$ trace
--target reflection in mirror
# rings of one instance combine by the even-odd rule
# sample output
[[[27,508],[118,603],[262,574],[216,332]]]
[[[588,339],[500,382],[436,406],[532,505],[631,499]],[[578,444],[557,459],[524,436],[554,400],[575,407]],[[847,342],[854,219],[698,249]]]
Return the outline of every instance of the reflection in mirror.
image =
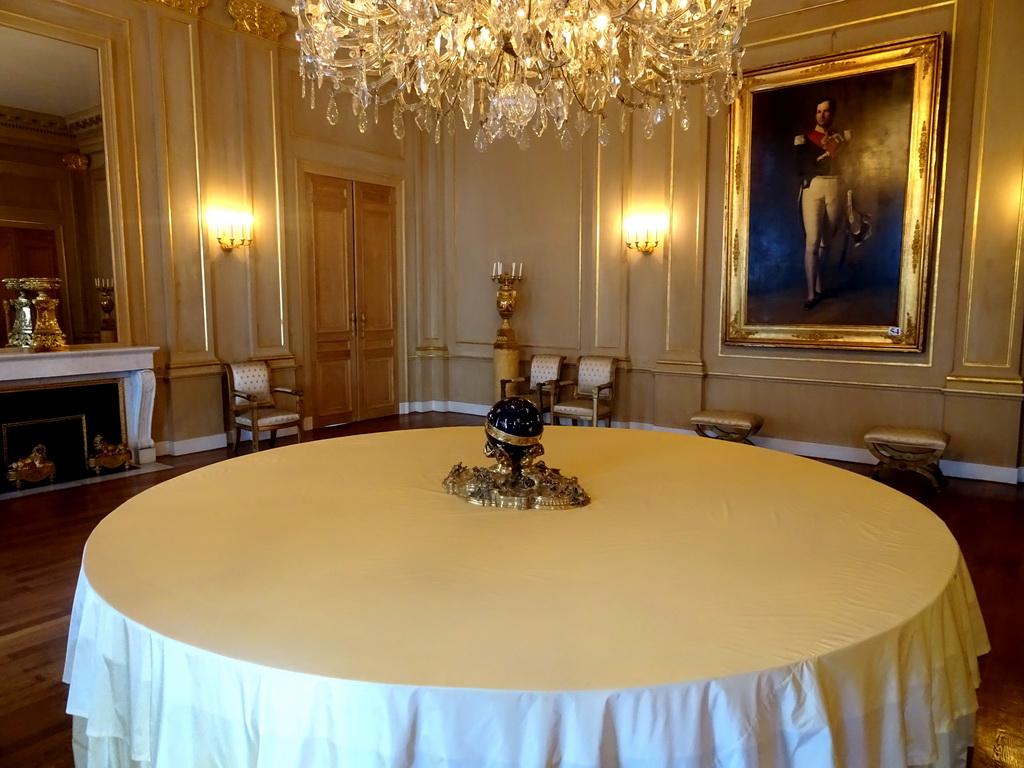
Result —
[[[56,277],[62,279],[58,315],[61,327],[71,344],[116,341],[117,297],[111,294],[114,281],[100,89],[98,53],[95,49],[0,25],[0,168],[0,277]],[[1,288],[5,308],[12,295]]]

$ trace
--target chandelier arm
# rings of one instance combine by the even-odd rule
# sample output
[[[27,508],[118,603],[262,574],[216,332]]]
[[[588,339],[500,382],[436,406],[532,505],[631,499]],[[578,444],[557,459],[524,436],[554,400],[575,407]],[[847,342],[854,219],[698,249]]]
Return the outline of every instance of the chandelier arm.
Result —
[[[737,0],[713,0],[712,4],[707,11],[687,22],[687,26],[706,26],[713,17],[717,15],[718,7],[727,3],[729,7],[725,12],[721,14],[719,21],[711,23],[712,28],[717,29],[723,25],[722,19],[726,19],[730,16],[730,12],[733,7],[737,5]],[[685,8],[681,8],[663,17],[669,22],[674,22],[684,15],[689,10]]]
[[[639,4],[642,0],[631,0],[625,7],[621,8],[615,13],[610,16],[614,20],[621,20],[631,13]]]
[[[337,4],[339,9],[343,11],[349,18],[364,21],[383,20],[387,23],[402,16],[396,7],[386,0],[382,0],[389,13],[385,15],[376,11],[369,13],[363,11],[362,9],[346,0],[338,0]],[[333,3],[328,5],[331,9],[330,16],[336,21],[344,23],[332,6]]]
[[[571,79],[567,78],[563,74],[562,81],[567,83],[575,100],[581,109],[589,114],[594,114],[589,110],[587,109],[577,91],[575,83]]]
[[[446,71],[441,79],[439,86],[440,91],[443,95],[444,87],[458,69],[453,56],[449,62],[450,66],[448,66]],[[450,100],[448,108],[444,110],[444,115],[446,116],[451,113],[454,109],[456,102],[455,100]]]

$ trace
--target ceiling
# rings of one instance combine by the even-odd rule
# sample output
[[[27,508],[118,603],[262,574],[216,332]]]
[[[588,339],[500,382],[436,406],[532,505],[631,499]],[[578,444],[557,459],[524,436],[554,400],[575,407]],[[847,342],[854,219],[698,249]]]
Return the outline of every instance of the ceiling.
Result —
[[[94,49],[18,30],[0,25],[0,105],[63,116],[101,105],[100,94],[98,56]]]

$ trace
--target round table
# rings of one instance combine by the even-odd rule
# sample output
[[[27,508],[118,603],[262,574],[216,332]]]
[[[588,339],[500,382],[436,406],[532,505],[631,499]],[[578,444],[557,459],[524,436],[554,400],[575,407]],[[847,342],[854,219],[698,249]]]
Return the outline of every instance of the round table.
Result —
[[[544,435],[547,463],[577,477],[594,501],[575,510],[525,511],[476,507],[445,493],[441,483],[454,462],[484,465],[482,428],[452,428],[384,433],[299,444],[218,463],[161,484],[127,502],[98,525],[87,543],[72,624],[66,675],[79,755],[93,765],[203,766],[580,766],[846,766],[956,764],[947,746],[968,736],[976,706],[977,658],[988,646],[971,582],[954,538],[929,510],[882,484],[817,462],[748,446],[666,433],[549,426]]]

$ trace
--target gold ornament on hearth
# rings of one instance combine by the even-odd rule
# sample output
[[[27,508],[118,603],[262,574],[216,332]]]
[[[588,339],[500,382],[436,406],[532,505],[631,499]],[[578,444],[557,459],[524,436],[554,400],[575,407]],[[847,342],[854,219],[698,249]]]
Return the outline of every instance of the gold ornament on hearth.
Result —
[[[103,468],[111,469],[122,466],[127,470],[131,465],[132,452],[125,443],[111,444],[107,442],[101,434],[95,434],[93,441],[94,453],[89,456],[88,465],[98,476]]]
[[[23,482],[39,482],[47,478],[52,485],[56,475],[56,464],[47,458],[47,450],[45,445],[38,444],[27,457],[15,460],[8,466],[6,476],[8,481],[15,485],[16,490],[20,490]]]

